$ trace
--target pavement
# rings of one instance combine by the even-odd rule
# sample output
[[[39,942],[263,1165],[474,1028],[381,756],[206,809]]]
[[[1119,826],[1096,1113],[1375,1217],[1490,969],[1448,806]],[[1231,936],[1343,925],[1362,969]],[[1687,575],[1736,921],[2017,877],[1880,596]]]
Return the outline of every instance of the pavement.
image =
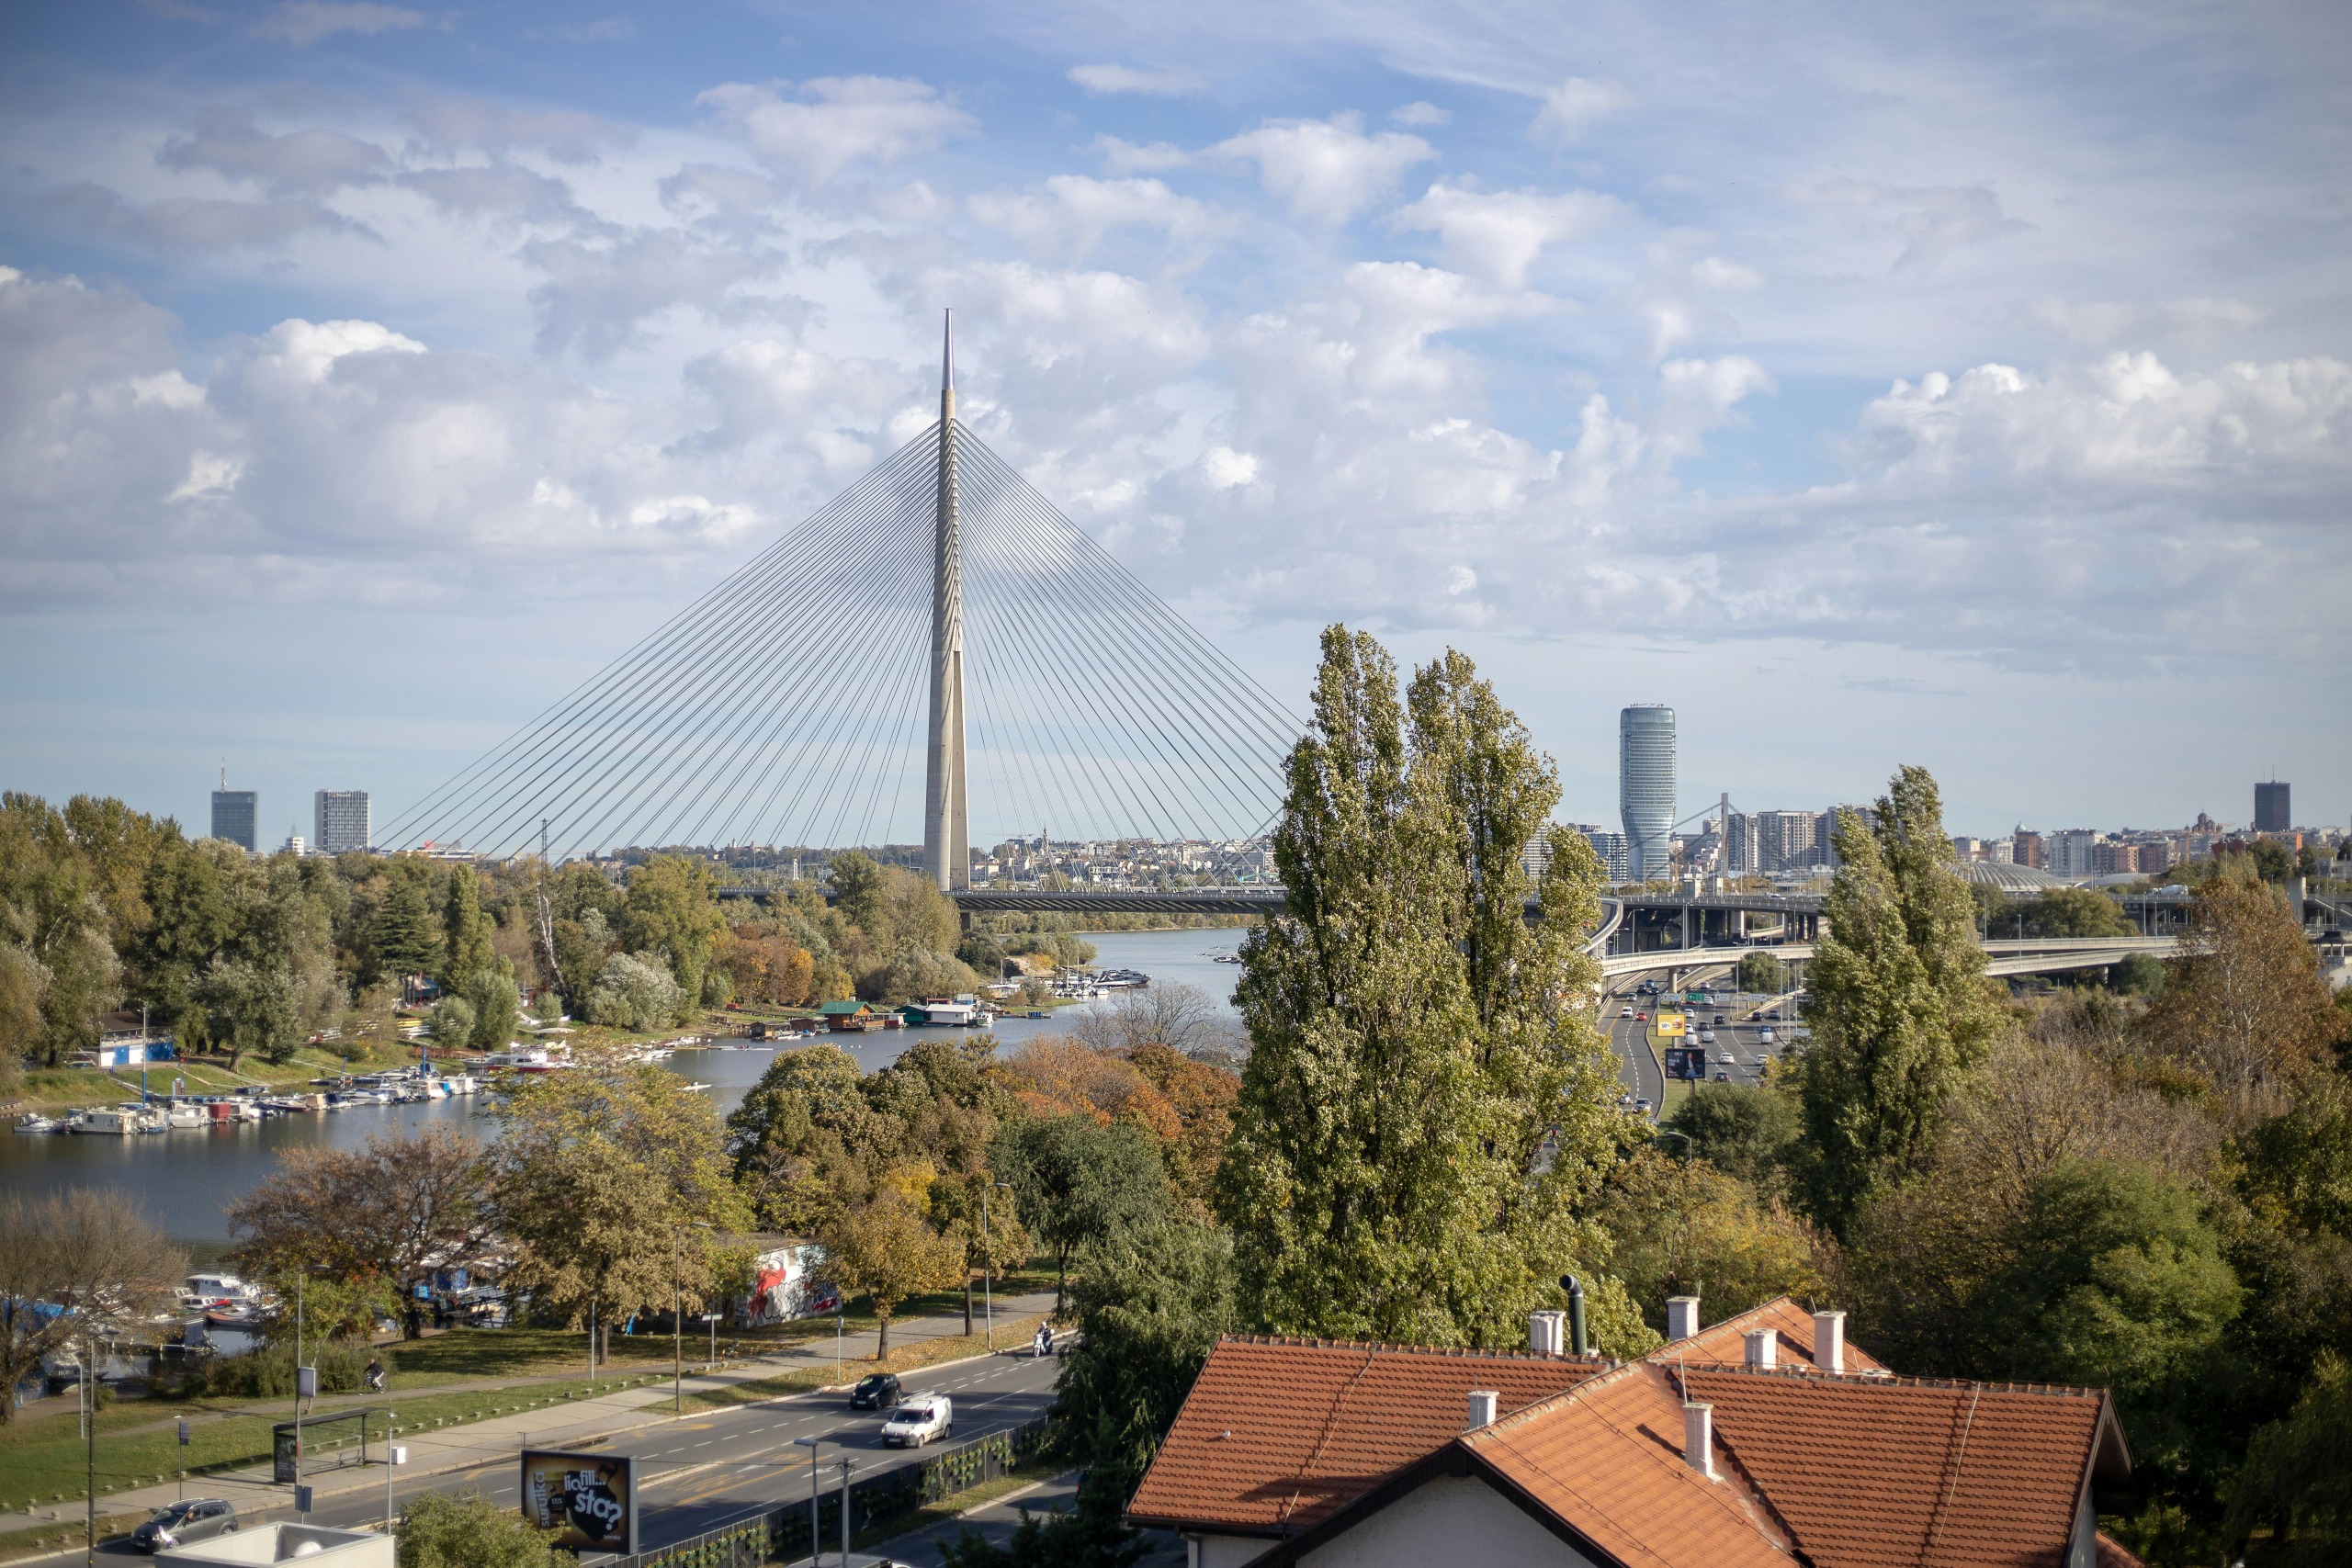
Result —
[[[826,1443],[825,1464],[836,1485],[838,1455],[848,1452],[861,1476],[921,1460],[921,1451],[881,1449],[878,1415],[848,1412],[841,1393],[793,1394],[725,1410],[674,1414],[673,1385],[667,1381],[443,1429],[402,1433],[409,1462],[393,1472],[392,1502],[419,1493],[479,1487],[495,1498],[516,1501],[519,1450],[596,1443],[597,1451],[639,1456],[643,1548],[659,1547],[808,1492],[807,1451],[791,1438],[817,1435]],[[1041,1416],[1050,1403],[1057,1360],[1032,1359],[1024,1337],[1012,1331],[999,1340],[1021,1342],[993,1354],[904,1373],[910,1388],[958,1394],[955,1438],[959,1442]],[[722,1390],[834,1362],[837,1351],[845,1382],[872,1361],[877,1336],[871,1331],[809,1342],[684,1381],[684,1392]],[[311,1523],[348,1527],[377,1523],[385,1516],[387,1471],[379,1442],[374,1460],[305,1474],[314,1495]],[[292,1517],[292,1484],[274,1482],[267,1462],[189,1480],[186,1495],[230,1499],[245,1523]],[[961,1307],[949,1313],[896,1321],[890,1331],[894,1348],[963,1334]],[[151,1512],[183,1495],[177,1481],[101,1496],[102,1516]],[[84,1506],[69,1503],[8,1517],[9,1526],[49,1529],[79,1525]],[[1000,1325],[1051,1310],[1053,1293],[998,1297],[994,1317]],[[131,1554],[125,1540],[100,1545],[100,1551]],[[79,1541],[51,1557],[80,1554]]]

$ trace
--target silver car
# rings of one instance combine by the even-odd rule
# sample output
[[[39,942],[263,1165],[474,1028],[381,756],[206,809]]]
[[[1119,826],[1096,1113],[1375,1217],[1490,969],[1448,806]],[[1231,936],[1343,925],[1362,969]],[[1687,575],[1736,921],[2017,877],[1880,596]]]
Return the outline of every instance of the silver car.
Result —
[[[152,1553],[208,1538],[234,1532],[239,1527],[234,1506],[223,1499],[177,1501],[163,1508],[135,1530],[131,1542],[137,1551]]]

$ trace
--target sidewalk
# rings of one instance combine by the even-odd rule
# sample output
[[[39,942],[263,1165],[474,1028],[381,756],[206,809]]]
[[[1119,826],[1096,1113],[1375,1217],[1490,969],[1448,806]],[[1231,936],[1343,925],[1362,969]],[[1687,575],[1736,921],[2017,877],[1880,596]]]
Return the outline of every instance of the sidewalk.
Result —
[[[403,1432],[396,1440],[408,1449],[408,1462],[399,1470],[403,1480],[462,1470],[514,1457],[523,1447],[560,1447],[671,1420],[674,1393],[669,1379],[660,1382],[486,1419],[447,1429]],[[273,1481],[266,1461],[244,1469],[189,1478],[187,1495],[229,1499],[243,1523],[257,1522],[292,1508],[291,1485]],[[684,1393],[725,1390],[833,1363],[837,1348],[832,1340],[820,1339],[746,1360],[721,1371],[686,1375]],[[319,1501],[371,1487],[380,1495],[386,1476],[380,1461],[323,1469],[304,1478]],[[79,1499],[7,1516],[0,1523],[0,1547],[22,1529],[79,1529],[87,1505]],[[97,1500],[100,1516],[151,1513],[182,1495],[177,1480],[104,1495]],[[895,1349],[964,1333],[961,1307],[951,1312],[893,1322],[890,1337]],[[998,1325],[1052,1310],[1053,1292],[997,1298]],[[842,1337],[838,1347],[846,1376],[859,1376],[857,1363],[874,1357],[879,1333],[865,1331]],[[645,1376],[642,1367],[632,1367],[628,1376]],[[1001,1333],[1000,1348],[1013,1348]],[[397,1389],[380,1399],[398,1401]]]

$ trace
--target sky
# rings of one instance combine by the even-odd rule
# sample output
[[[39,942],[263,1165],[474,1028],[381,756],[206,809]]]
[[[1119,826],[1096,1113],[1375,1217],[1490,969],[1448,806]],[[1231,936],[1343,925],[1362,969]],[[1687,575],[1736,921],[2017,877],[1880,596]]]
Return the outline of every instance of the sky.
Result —
[[[313,788],[368,788],[390,818],[850,484],[935,416],[940,310],[956,308],[962,416],[998,453],[1283,700],[1302,712],[1324,624],[1369,627],[1407,660],[1466,651],[1559,763],[1563,819],[1614,821],[1617,708],[1664,701],[1679,713],[1682,807],[1810,808],[1870,797],[1903,762],[1934,770],[1955,832],[2248,820],[2256,779],[2290,779],[2299,823],[2352,819],[2352,18],[2338,2],[1854,5],[1421,4],[472,6],[96,0],[0,8],[0,787],[115,795],[200,829],[218,773],[260,792],[264,833],[305,832]]]

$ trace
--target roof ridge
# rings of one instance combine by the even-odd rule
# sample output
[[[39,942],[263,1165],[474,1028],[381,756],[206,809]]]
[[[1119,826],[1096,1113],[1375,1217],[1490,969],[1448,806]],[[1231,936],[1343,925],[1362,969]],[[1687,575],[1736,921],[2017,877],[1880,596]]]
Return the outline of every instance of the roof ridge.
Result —
[[[1541,1352],[1523,1348],[1498,1348],[1466,1346],[1430,1346],[1375,1340],[1353,1340],[1320,1337],[1228,1332],[1221,1335],[1218,1342],[1251,1345],[1287,1346],[1384,1354],[1411,1354],[1464,1359],[1476,1359],[1524,1361],[1541,1364],[1609,1367],[1615,1364],[1610,1359],[1596,1352],[1580,1357],[1571,1353]]]
[[[1810,1365],[1761,1368],[1733,1361],[1711,1362],[1693,1362],[1688,1370],[1694,1371],[1875,1387],[1943,1389],[1987,1393],[2025,1393],[2057,1398],[2102,1398],[2109,1391],[2087,1386],[1910,1376],[1877,1371],[1830,1373]]]

